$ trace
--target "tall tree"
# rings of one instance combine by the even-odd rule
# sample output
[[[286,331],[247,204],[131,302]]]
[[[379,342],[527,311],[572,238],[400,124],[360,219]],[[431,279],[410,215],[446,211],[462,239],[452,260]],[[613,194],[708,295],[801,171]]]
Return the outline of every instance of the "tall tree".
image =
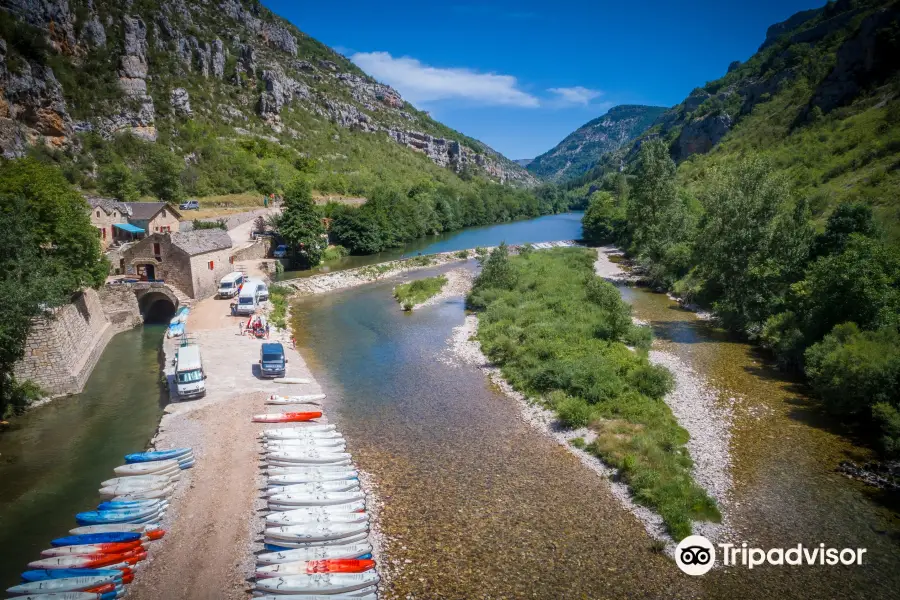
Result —
[[[669,154],[668,148],[662,140],[656,139],[641,144],[638,167],[634,187],[627,201],[627,214],[632,251],[636,254],[648,256],[651,260],[659,260],[667,247],[678,234],[677,216],[673,212],[677,212],[681,202],[678,196],[675,179],[676,167]]]
[[[321,257],[327,244],[325,237],[325,228],[315,208],[309,183],[305,179],[299,178],[288,186],[285,192],[284,201],[284,209],[278,221],[278,232],[290,246],[294,257],[300,262],[310,267],[318,265],[321,261]]]

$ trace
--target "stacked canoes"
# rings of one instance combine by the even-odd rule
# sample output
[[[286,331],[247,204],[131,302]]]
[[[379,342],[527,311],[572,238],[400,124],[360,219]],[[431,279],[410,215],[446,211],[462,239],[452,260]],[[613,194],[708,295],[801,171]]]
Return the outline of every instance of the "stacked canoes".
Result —
[[[360,488],[358,473],[346,448],[345,440],[333,425],[315,422],[311,419],[285,428],[267,429],[260,434],[263,466],[267,485],[260,493],[267,506],[263,538],[266,552],[257,556],[255,595],[266,600],[274,600],[289,597],[375,600],[378,580],[369,539],[369,517],[366,511],[366,495]],[[270,404],[318,403],[324,395],[288,397],[270,397]],[[253,420],[265,422],[279,422],[277,413]]]
[[[77,527],[69,531],[69,535],[52,540],[49,548],[42,551],[40,557],[28,564],[28,569],[22,573],[22,582],[6,590],[12,598],[42,600],[111,600],[124,594],[126,586],[133,581],[137,565],[147,557],[147,542],[162,538],[165,533],[159,526],[182,470],[193,466],[194,458],[190,447],[166,451],[148,452],[126,455],[126,464],[115,469],[116,477],[102,482],[99,494],[104,500],[93,510],[76,514]]]

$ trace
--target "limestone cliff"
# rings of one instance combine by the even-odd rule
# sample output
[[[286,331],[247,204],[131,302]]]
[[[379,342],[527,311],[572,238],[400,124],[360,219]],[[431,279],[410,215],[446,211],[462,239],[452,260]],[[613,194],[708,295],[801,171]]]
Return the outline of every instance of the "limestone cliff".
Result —
[[[468,169],[498,181],[528,186],[538,183],[534,176],[483,144],[447,128],[405,102],[396,90],[375,81],[344,57],[306,35],[255,0],[166,0],[156,3],[98,0],[0,0],[0,151],[6,156],[21,156],[29,146],[43,144],[60,150],[79,146],[79,135],[94,132],[106,140],[125,132],[151,142],[163,135],[167,138],[190,120],[232,126],[229,136],[271,139],[309,155],[308,146],[326,150],[323,143],[309,143],[310,137],[324,130],[327,122],[345,129],[381,136],[427,156],[431,161],[460,173]]]

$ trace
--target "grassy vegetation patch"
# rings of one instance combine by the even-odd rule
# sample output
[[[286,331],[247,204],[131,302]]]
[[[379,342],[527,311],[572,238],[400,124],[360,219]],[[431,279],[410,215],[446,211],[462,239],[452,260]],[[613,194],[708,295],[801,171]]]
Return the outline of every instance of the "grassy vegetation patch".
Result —
[[[442,275],[426,278],[399,285],[394,290],[394,296],[401,305],[405,311],[411,310],[416,305],[426,301],[439,293],[447,282],[447,278]]]
[[[469,306],[479,311],[479,339],[487,356],[502,369],[505,378],[520,392],[543,399],[569,427],[590,427],[598,437],[584,448],[618,469],[638,502],[659,512],[675,540],[691,534],[691,520],[719,521],[721,517],[715,503],[691,478],[692,461],[685,446],[689,435],[677,422],[662,397],[672,389],[672,376],[667,370],[650,364],[645,355],[650,341],[645,328],[632,325],[629,305],[622,301],[616,288],[593,274],[594,252],[583,248],[563,248],[505,259],[503,247],[489,256],[468,300]],[[637,352],[626,348],[637,340]]]
[[[273,285],[269,287],[269,298],[273,308],[269,316],[270,323],[276,327],[282,329],[286,329],[286,318],[288,303],[288,299],[292,292],[288,287],[284,286]]]

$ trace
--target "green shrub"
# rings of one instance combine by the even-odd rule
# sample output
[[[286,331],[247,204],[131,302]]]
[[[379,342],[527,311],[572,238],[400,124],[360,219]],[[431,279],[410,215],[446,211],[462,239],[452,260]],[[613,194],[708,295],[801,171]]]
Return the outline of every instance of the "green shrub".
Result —
[[[569,443],[574,447],[580,449],[584,449],[587,445],[583,437],[578,437],[571,439]]]
[[[469,257],[469,251],[467,250],[460,250],[454,255],[458,258],[463,259],[468,259]]]
[[[447,281],[446,276],[440,275],[433,277],[425,278],[399,285],[394,290],[394,296],[401,305],[404,310],[411,310],[417,304],[424,302],[439,293]]]
[[[573,397],[569,397],[557,405],[557,414],[561,422],[567,427],[574,429],[585,427],[590,423],[592,416],[592,409],[584,400]]]
[[[192,221],[193,227],[196,230],[220,229],[227,230],[227,220],[223,218],[214,221],[200,220],[196,219]]]
[[[337,260],[346,256],[350,253],[345,247],[338,245],[327,247],[322,256],[322,261],[332,261]]]
[[[663,367],[656,365],[642,364],[631,371],[628,375],[628,382],[635,389],[646,396],[659,400],[663,399],[674,387],[674,379],[671,373]]]

